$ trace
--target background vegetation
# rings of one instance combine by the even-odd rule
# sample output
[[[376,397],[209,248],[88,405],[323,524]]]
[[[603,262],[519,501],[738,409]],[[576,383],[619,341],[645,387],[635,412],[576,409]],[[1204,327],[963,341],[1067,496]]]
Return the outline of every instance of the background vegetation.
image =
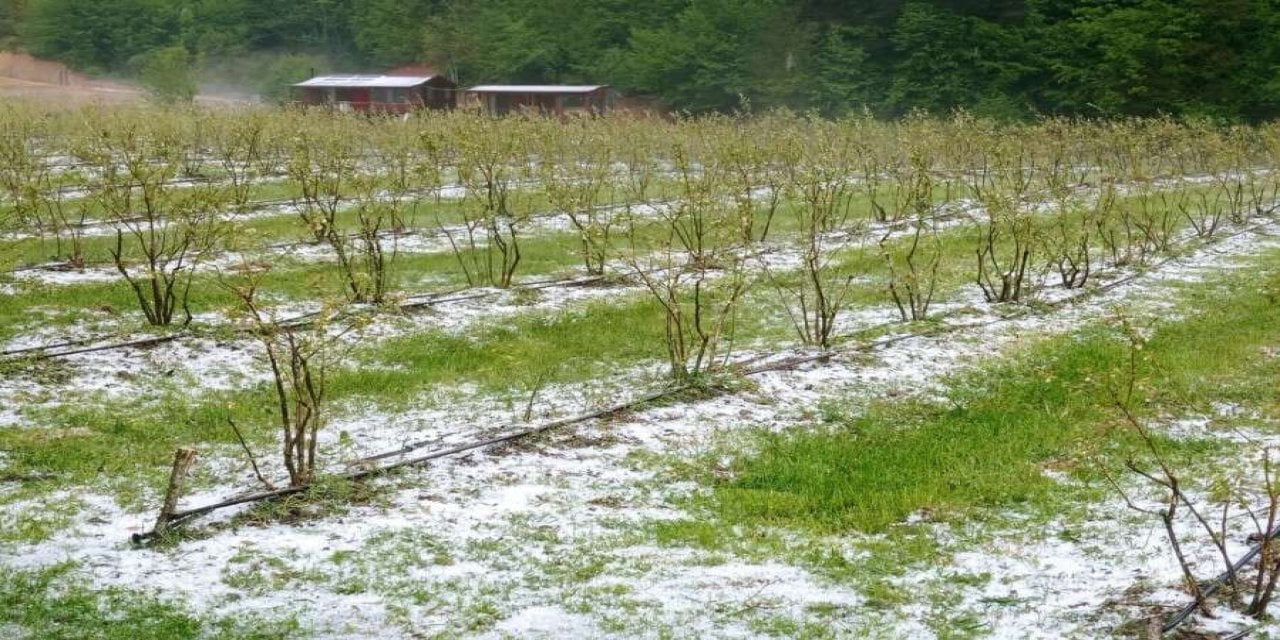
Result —
[[[957,108],[1002,118],[1024,118],[1043,113],[1097,116],[1166,114],[1254,120],[1274,117],[1280,107],[1280,6],[1269,0],[881,0],[866,2],[815,0],[247,0],[0,0],[0,41],[89,71],[131,73],[152,50],[181,45],[201,67],[205,80],[267,93],[311,71],[381,70],[405,63],[432,62],[463,82],[606,82],[629,94],[653,96],[673,108],[697,112],[783,106],[835,115],[867,109],[880,116],[896,116],[919,108],[941,113]]]

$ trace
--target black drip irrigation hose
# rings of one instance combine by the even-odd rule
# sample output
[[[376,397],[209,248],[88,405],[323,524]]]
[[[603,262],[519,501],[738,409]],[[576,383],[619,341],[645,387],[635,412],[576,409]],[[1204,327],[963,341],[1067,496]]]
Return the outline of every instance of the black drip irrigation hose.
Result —
[[[150,347],[178,340],[196,334],[190,329],[164,335],[92,346],[85,346],[105,339],[101,337],[88,338],[47,345],[28,347],[0,352],[0,360],[9,358],[43,360],[117,349]],[[479,299],[500,295],[507,289],[488,289],[460,295],[471,288],[463,288],[442,292],[411,296],[397,306],[400,311],[411,311],[442,304]],[[515,285],[507,290],[536,290],[560,287],[583,286],[607,280],[606,276],[574,277],[537,281]],[[313,312],[288,318],[274,323],[277,328],[290,331],[308,327],[317,313]],[[236,333],[249,333],[257,329],[241,329]]]
[[[69,261],[22,265],[5,270],[4,273],[11,274],[39,271],[81,271],[86,268],[110,266],[114,263],[104,261],[88,263],[73,267]],[[121,230],[120,225],[145,222],[144,217],[132,217],[132,218],[112,220],[99,220],[71,225],[75,229],[83,231],[97,227],[112,227],[116,230]],[[228,214],[232,216],[244,214],[294,202],[294,198],[251,201],[240,206],[245,208]],[[17,241],[39,240],[49,238],[43,232],[18,238]],[[109,238],[112,234],[95,234],[91,236],[80,236],[81,238],[104,237]],[[306,242],[290,243],[289,246],[302,245]]]
[[[636,271],[618,275],[574,276],[533,281],[514,285],[506,289],[494,288],[466,287],[446,291],[408,296],[395,307],[403,313],[437,305],[492,297],[511,290],[537,290],[561,287],[578,287],[609,281],[612,277],[634,277]],[[149,347],[177,340],[195,333],[189,329],[157,337],[124,341],[88,347],[84,345],[111,339],[113,336],[87,338],[46,345],[27,347],[0,352],[0,360],[19,357],[42,360],[130,347]],[[310,326],[310,319],[316,316],[319,312],[311,312],[276,322],[273,326],[285,330],[297,330]],[[646,274],[654,274],[670,269],[661,267],[640,272]],[[240,334],[252,332],[256,329],[242,329],[235,332]],[[84,347],[65,351],[56,350],[71,347]],[[752,256],[757,257],[770,252],[764,251]],[[472,293],[464,293],[474,289],[480,289]]]
[[[453,446],[415,457],[380,466],[368,468],[342,474],[337,478],[354,482],[386,474],[399,469],[420,465],[433,460],[490,446],[511,442],[561,427],[609,416],[680,392],[685,388],[677,387],[655,392],[587,414],[559,420],[497,436]],[[166,526],[171,527],[181,525],[201,516],[222,509],[249,503],[275,499],[303,493],[311,489],[313,485],[302,485],[244,495],[221,502],[176,512],[166,521]],[[147,532],[131,534],[131,541],[136,545],[140,545],[158,536],[154,529]],[[365,460],[383,459],[413,451],[410,446],[371,457]]]
[[[240,208],[231,215],[249,213],[279,206],[300,203],[300,198],[277,198],[273,199],[255,200],[235,206]],[[421,237],[426,238],[437,238],[447,236],[449,231],[439,228],[431,229],[389,230],[377,232],[376,236],[380,238]],[[636,206],[660,206],[669,205],[677,201],[670,199],[660,199],[630,204],[601,204],[590,207],[594,211],[619,210]],[[44,263],[32,265],[25,265],[6,270],[8,274],[47,270],[52,270],[67,266],[66,263]],[[145,220],[139,217],[122,220],[99,220],[73,225],[80,230]],[[269,244],[267,248],[275,250],[289,249],[322,243],[312,240],[298,240]],[[402,195],[417,198],[430,198],[442,189],[456,187],[462,185],[446,185],[439,188],[413,189]],[[530,216],[530,220],[552,218],[565,212],[559,211],[545,211]],[[84,264],[84,268],[108,265],[107,262]],[[343,237],[350,239],[361,237],[357,232]]]
[[[598,410],[497,436],[456,445],[392,463],[341,474],[337,478],[346,481],[358,481],[382,475],[402,468],[419,465],[453,455],[518,440],[559,428],[613,415],[688,391],[689,386],[676,386],[653,392]],[[311,484],[248,494],[223,501],[174,513],[166,523],[166,527],[178,526],[212,512],[238,505],[281,498],[303,493],[312,489]],[[905,340],[989,325],[1019,317],[1019,315],[964,325],[950,325],[893,337],[858,345],[850,350],[856,352],[865,352],[891,345]],[[741,375],[754,375],[793,368],[816,361],[826,361],[843,354],[836,350],[814,354],[792,357],[740,370]],[[439,444],[439,439],[404,445],[400,448],[360,458],[355,464],[365,464],[405,455],[425,447]],[[141,545],[157,537],[158,533],[154,530],[132,534],[130,538],[135,545]],[[886,324],[870,327],[865,331],[872,331],[892,325]]]
[[[0,352],[0,360],[20,356],[42,360],[122,348],[155,346],[190,335],[190,330],[168,335],[88,347],[84,346],[102,340],[102,337],[86,338],[48,345],[34,346]],[[409,311],[441,304],[478,299],[498,295],[502,290],[480,291],[476,293],[457,295],[471,288],[463,288],[449,291],[411,296],[399,305],[400,310]],[[590,276],[583,278],[556,279],[516,285],[514,289],[541,289],[559,286],[581,286],[603,281],[606,276]],[[1111,289],[1141,277],[1153,269],[1180,259],[1180,256],[1171,256],[1143,270],[1120,279],[1100,286],[1104,289]],[[293,330],[309,326],[309,319],[315,316],[314,312],[279,321],[276,326],[288,330]],[[1254,224],[1224,236],[1217,236],[1209,245],[1215,244],[1251,232],[1257,232],[1274,221],[1267,221]],[[1052,308],[1067,303],[1080,296],[1072,296],[1047,304]],[[65,348],[73,348],[68,351],[56,351]]]
[[[449,456],[514,441],[556,429],[612,415],[687,391],[688,386],[677,386],[653,392],[583,415],[553,421],[533,427],[520,429],[513,432],[439,449],[420,456],[342,474],[337,478],[347,481],[357,481],[385,474],[403,468],[420,465]],[[788,369],[814,362],[825,362],[837,356],[869,352],[911,339],[935,336],[968,329],[980,328],[1036,315],[1041,312],[1025,308],[1018,312],[973,323],[944,325],[858,344],[843,350],[833,350],[787,358],[739,370],[739,374],[747,376]],[[310,490],[311,484],[243,495],[220,502],[173,513],[166,522],[166,527],[177,526],[224,508],[300,494]],[[1144,272],[1084,290],[1078,294],[1049,303],[1046,307],[1051,309],[1080,302],[1124,285],[1148,272]],[[363,465],[404,455],[426,447],[440,444],[439,439],[404,445],[400,448],[365,457],[356,462]],[[131,542],[140,546],[157,537],[158,533],[154,530],[131,534]],[[1269,223],[1261,223],[1220,238],[1217,242],[1249,232],[1253,228],[1260,228]],[[870,333],[898,324],[886,323],[865,328],[862,333]],[[1176,261],[1180,257],[1171,257],[1157,263],[1157,267]],[[1261,548],[1255,548],[1247,558],[1255,557]],[[1280,527],[1273,535],[1280,535]],[[1195,609],[1195,603],[1187,614]]]
[[[1231,571],[1226,571],[1207,583],[1200,585],[1201,598],[1197,599],[1166,619],[1161,629],[1161,633],[1168,633],[1184,623],[1203,604],[1204,600],[1214,594],[1223,587],[1231,583],[1233,578],[1247,565],[1255,559],[1262,551],[1265,541],[1260,541],[1231,566]],[[1280,537],[1280,524],[1268,533],[1268,539],[1273,540]],[[1230,637],[1245,637],[1239,634]],[[1240,633],[1248,635],[1248,630]]]

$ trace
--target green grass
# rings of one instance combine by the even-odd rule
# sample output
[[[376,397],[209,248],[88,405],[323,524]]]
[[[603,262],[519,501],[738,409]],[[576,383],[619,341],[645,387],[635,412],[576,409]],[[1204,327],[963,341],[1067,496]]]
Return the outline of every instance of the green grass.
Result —
[[[356,365],[332,373],[330,398],[349,407],[402,408],[437,387],[469,383],[500,393],[523,395],[539,383],[570,383],[609,376],[637,364],[664,360],[662,312],[646,295],[587,305],[553,317],[539,313],[512,317],[462,336],[430,331],[382,342],[354,353]],[[196,400],[160,382],[145,405],[89,399],[78,405],[31,413],[31,428],[0,429],[0,446],[12,452],[11,463],[18,471],[52,472],[86,480],[102,473],[143,478],[143,487],[158,486],[175,445],[230,446],[236,444],[226,422],[228,405],[251,439],[263,446],[274,437],[273,401],[268,388],[206,394]],[[924,464],[951,457],[985,456],[981,439],[962,438],[945,450],[930,449],[931,440],[888,425],[927,423],[942,436],[973,431],[1014,449],[1001,453],[1013,460],[1025,454],[1016,438],[1006,442],[980,406],[942,421],[931,415],[932,408],[878,408],[884,417],[841,418],[801,439],[765,443],[767,454],[812,456],[816,466],[840,464],[840,458],[870,446],[905,444],[899,459],[889,454],[855,469],[848,485],[816,483],[817,496],[772,487],[773,478],[784,487],[810,481],[757,467],[724,495],[739,495],[744,505],[763,501],[771,514],[805,513],[812,502],[846,501],[849,511],[865,510],[852,521],[890,522],[902,515],[896,500],[917,509],[938,504],[979,504],[988,499],[1031,500],[1040,481],[1034,469],[1014,465],[1015,481],[992,469],[953,491],[940,479],[930,486],[876,486],[878,474],[901,463]],[[42,321],[52,323],[71,318],[97,322],[133,305],[131,292],[117,283],[44,289],[0,299],[0,335],[30,324],[31,309],[49,305],[54,295],[58,308],[74,310]],[[756,290],[739,316],[736,344],[758,343],[764,348],[794,340],[772,292]],[[316,290],[337,286],[333,265],[310,265],[273,273],[267,289],[284,299],[313,297]],[[576,263],[574,234],[557,234],[526,240],[525,255],[531,269],[556,269]],[[946,235],[942,248],[947,257],[939,277],[941,294],[965,284],[972,234],[959,230]],[[874,278],[884,267],[875,252],[850,252],[839,269],[845,272],[874,274],[870,281],[857,284],[849,297],[854,304],[884,303],[883,285]],[[449,273],[453,255],[402,256],[402,274]],[[196,309],[231,305],[228,295],[203,277],[194,290]],[[1061,379],[1053,390],[1019,386],[996,390],[1010,398],[1038,399],[1042,393],[1066,388]],[[1037,445],[1046,452],[1064,446],[1071,439],[1057,430]],[[882,497],[862,500],[845,493],[863,491],[875,485]],[[1015,381],[1026,377],[1024,372],[1009,370],[998,375]],[[45,367],[39,375],[58,376],[57,367]],[[821,454],[832,447],[844,449],[834,457]],[[999,419],[1010,423],[1026,416],[1013,414]],[[1082,362],[1102,356],[1081,352]],[[1102,350],[1108,341],[1097,339],[1095,347]]]
[[[330,399],[337,403],[350,400],[394,406],[407,403],[438,385],[471,382],[493,390],[519,389],[544,375],[548,382],[580,380],[613,373],[626,364],[663,357],[662,312],[646,299],[635,299],[620,305],[594,304],[557,318],[535,313],[482,329],[469,338],[431,331],[380,343],[358,356],[366,364],[334,371],[330,379]],[[248,435],[261,444],[274,437],[271,390],[265,386],[240,391],[208,393],[194,401],[180,390],[165,390],[162,380],[149,402],[91,401],[30,414],[30,427],[0,429],[0,447],[10,453],[10,466],[19,472],[42,471],[89,479],[100,473],[146,476],[148,482],[157,486],[174,447],[193,444],[232,445],[236,443],[226,421],[229,410]]]
[[[14,337],[30,326],[32,317],[40,314],[42,324],[67,325],[132,311],[138,306],[134,294],[123,279],[112,282],[41,286],[24,283],[16,295],[0,297],[0,340]],[[458,263],[480,264],[488,250],[481,248],[476,250],[463,249],[459,257],[451,252],[397,254],[390,268],[392,277],[391,290],[407,294],[422,294],[468,284]],[[283,256],[274,259],[274,269],[263,281],[261,290],[264,297],[279,301],[304,301],[342,295],[345,286],[342,273],[336,263],[300,261]],[[516,280],[538,279],[573,271],[580,263],[578,234],[574,232],[556,232],[524,237],[520,242],[521,258]],[[231,307],[237,302],[214,275],[200,275],[192,280],[190,305],[194,313]],[[251,225],[270,226],[273,234],[266,237],[297,239],[297,220],[289,217],[253,221]],[[659,222],[649,221],[637,225],[636,237],[652,241],[662,235]],[[429,214],[419,213],[417,217],[424,232],[435,233],[436,227]],[[440,204],[449,216],[457,216],[455,203]],[[431,284],[424,286],[422,280],[429,280]]]
[[[829,532],[852,530],[882,532],[922,509],[940,518],[969,514],[976,508],[1048,504],[1060,487],[1043,473],[1045,468],[1067,469],[1087,476],[1090,456],[1110,453],[1096,445],[1114,422],[1101,381],[1121,374],[1129,351],[1109,329],[1096,328],[1081,335],[1049,341],[1007,362],[955,381],[947,404],[880,403],[861,413],[849,412],[832,416],[831,422],[795,432],[760,436],[755,454],[736,461],[731,479],[715,486],[715,510],[728,521],[795,526]],[[1256,357],[1261,348],[1280,343],[1280,284],[1273,255],[1264,274],[1233,275],[1226,287],[1196,287],[1185,302],[1187,309],[1211,311],[1161,325],[1145,349],[1150,390],[1141,404],[1149,415],[1206,406],[1211,401],[1237,401],[1274,408],[1278,395],[1274,384],[1280,363]],[[1215,446],[1206,442],[1167,443],[1171,450],[1191,459]]]
[[[0,340],[14,337],[30,325],[32,316],[40,312],[44,324],[63,325],[89,321],[102,314],[130,312],[138,305],[126,282],[49,286],[21,285],[18,295],[0,297]],[[300,301],[340,295],[344,288],[341,272],[334,263],[299,261],[280,256],[263,286],[264,294],[281,301]],[[391,290],[417,295],[435,289],[467,285],[457,257],[448,251],[428,254],[400,254],[393,264]],[[578,235],[571,231],[526,237],[521,241],[522,261],[516,277],[527,279],[560,274],[575,269],[580,264]],[[966,226],[941,232],[939,249],[941,267],[937,279],[937,299],[942,299],[972,281],[973,252],[980,235],[978,228]],[[884,302],[888,273],[878,250],[871,248],[841,250],[832,278],[849,273],[867,277],[853,286],[848,298],[855,302]],[[193,280],[191,306],[195,312],[226,308],[235,302],[212,275],[203,275]],[[411,227],[434,233],[437,219],[449,224],[458,221],[460,203],[453,201],[422,201],[410,218]],[[246,222],[246,228],[257,236],[275,241],[294,241],[304,239],[296,216],[278,216]],[[0,252],[18,252],[20,261],[39,262],[49,258],[53,249],[52,241],[22,241],[6,245],[0,241]],[[782,202],[772,226],[772,240],[777,241],[797,231],[796,202]],[[651,220],[638,223],[634,234],[641,244],[657,242],[664,234],[660,222]],[[107,248],[115,245],[112,238],[89,238],[91,260],[107,261]],[[1118,199],[1118,206],[1136,210],[1154,196],[1139,195]],[[1037,224],[1047,230],[1057,218],[1078,218],[1078,211],[1037,218]],[[852,194],[850,207],[855,211],[868,210],[869,195],[862,193]],[[485,250],[462,252],[462,262],[475,265],[483,261]],[[907,237],[890,243],[896,250],[908,245]],[[756,228],[763,227],[765,211],[757,210]],[[794,280],[798,274],[775,274],[780,281]],[[536,192],[528,196],[542,203],[546,196]],[[1186,220],[1177,219],[1174,226],[1185,229]],[[339,216],[348,222],[354,214],[348,211]]]
[[[638,362],[664,358],[664,316],[655,301],[633,295],[612,303],[598,302],[554,316],[534,314],[488,325],[466,336],[430,332],[395,338],[377,345],[364,357],[394,368],[366,367],[344,373],[334,379],[334,391],[339,397],[357,395],[381,398],[407,398],[436,384],[470,382],[495,390],[519,387],[541,377],[547,382],[570,382],[615,374]]]
[[[178,446],[197,445],[203,448],[232,447],[236,441],[226,422],[227,409],[217,402],[191,405],[172,399],[132,413],[121,413],[121,407],[98,406],[82,407],[54,417],[36,418],[32,427],[0,429],[0,448],[9,454],[9,469],[16,473],[54,473],[62,483],[108,479],[108,488],[126,505],[142,506],[149,492],[154,493],[163,489],[166,466],[170,463],[173,451]],[[261,446],[271,434],[266,429],[245,435]]]
[[[398,205],[407,229],[431,233],[436,231],[441,224],[454,225],[462,222],[463,200],[425,197]],[[23,266],[64,259],[70,250],[69,241],[59,242],[56,238],[38,237],[15,240],[0,240],[0,255],[4,256],[4,265]],[[249,233],[276,243],[307,241],[310,235],[297,214],[291,213],[240,221],[238,234]],[[300,187],[284,179],[279,182],[252,185],[249,195],[250,203],[288,199],[301,199]],[[92,236],[83,238],[85,257],[88,264],[109,264],[112,259],[110,251],[115,247],[115,236]],[[542,189],[525,189],[519,193],[521,207],[538,215],[554,210]],[[66,201],[67,212],[85,210],[86,224],[105,223],[101,208],[91,197]],[[348,200],[336,217],[337,226],[355,229],[357,222],[354,200]],[[673,187],[666,183],[655,183],[651,197],[662,198],[674,193]],[[618,205],[607,191],[602,191],[598,199],[600,205]],[[137,247],[126,243],[125,256],[131,258],[139,256]],[[235,238],[228,238],[223,244],[234,243]]]
[[[1142,454],[1123,433],[1100,391],[1100,382],[1122,371],[1129,351],[1113,327],[1095,326],[1077,335],[1043,341],[1008,358],[954,379],[946,403],[883,401],[866,410],[841,402],[814,407],[816,425],[788,433],[721,437],[712,451],[699,457],[656,460],[640,456],[636,463],[659,466],[660,478],[697,480],[712,490],[678,502],[690,510],[687,518],[652,522],[642,536],[647,544],[703,551],[692,563],[784,561],[805,568],[826,579],[855,586],[863,597],[862,620],[896,619],[909,604],[922,613],[911,614],[943,637],[981,637],[990,632],[992,607],[1019,606],[1019,601],[987,601],[980,610],[961,605],[960,593],[989,582],[990,575],[954,573],[948,569],[950,553],[987,543],[993,532],[1008,526],[1035,536],[1040,522],[1073,523],[1111,491],[1099,477],[1100,464],[1119,472],[1126,456]],[[1237,272],[1208,283],[1185,285],[1178,301],[1189,317],[1170,314],[1144,348],[1142,411],[1147,417],[1213,414],[1213,402],[1235,403],[1280,418],[1280,358],[1260,356],[1280,345],[1280,252],[1258,259],[1258,270]],[[1164,451],[1179,468],[1209,480],[1234,446],[1222,440],[1160,439]],[[786,617],[751,620],[758,632],[801,633],[801,621]],[[907,524],[907,516],[923,512],[929,521],[964,522],[940,538],[933,523]],[[937,577],[913,584],[902,581],[907,572],[936,571]],[[1078,482],[1064,484],[1045,475],[1046,469],[1070,473]],[[1046,533],[1070,540],[1077,533],[1061,526]],[[723,460],[737,456],[725,472]]]
[[[430,331],[388,340],[354,354],[360,365],[333,372],[330,385],[332,399],[376,406],[404,406],[437,386],[471,382],[491,391],[525,393],[540,380],[551,383],[569,383],[613,375],[619,370],[644,362],[660,362],[665,357],[663,316],[657,305],[644,295],[588,305],[553,317],[540,313],[518,316],[473,331],[466,337]],[[90,477],[101,468],[116,473],[147,468],[155,483],[174,446],[193,444],[231,445],[235,443],[226,424],[227,406],[234,403],[237,419],[261,443],[272,438],[271,395],[267,388],[205,395],[195,403],[181,393],[165,392],[162,386],[147,405],[126,407],[120,402],[97,402],[33,416],[35,428],[0,430],[0,444],[13,450],[17,468]],[[758,290],[743,308],[738,327],[738,345],[765,338],[768,344],[793,341],[772,293]],[[926,419],[897,408],[897,417],[851,419],[827,431],[863,434],[859,444],[847,437],[837,439],[844,446],[854,447],[917,437],[880,426],[897,418],[909,422]],[[127,305],[129,293],[106,285],[58,289],[64,301],[82,304]],[[571,237],[536,239],[530,243],[529,255],[538,255],[543,245],[547,255],[574,261]],[[783,502],[798,500],[791,493],[743,485],[744,495],[767,496],[774,510],[805,509],[802,503],[788,507]],[[996,487],[1023,486],[1005,481],[995,472],[965,486],[977,496]],[[947,435],[973,428],[966,421],[986,424],[987,417],[974,413],[934,427]],[[883,301],[876,282],[857,284],[850,299],[859,304]],[[871,269],[880,264],[875,255],[857,253],[842,269]],[[944,244],[944,251],[959,258],[967,249],[967,236],[958,233]],[[949,455],[982,455],[981,444],[964,438]],[[921,455],[927,461],[943,453],[925,451],[926,437],[902,452],[903,456]],[[960,271],[943,270],[941,288],[957,287],[965,281]],[[1045,390],[1014,385],[1006,393],[1038,398]],[[871,482],[882,469],[873,466],[862,470],[867,477],[854,483],[852,490],[866,489],[860,482]],[[452,256],[415,257],[417,268],[431,268],[427,260],[448,262]],[[279,285],[303,291],[320,285],[300,279]],[[1063,363],[1069,370],[1101,355],[1080,351],[1081,364]],[[808,447],[822,448],[828,435],[820,430]],[[1020,468],[1027,484],[1036,484],[1034,469]],[[200,298],[199,304],[230,304],[227,299]],[[1027,376],[1011,370],[999,376],[1017,381]],[[807,443],[798,439],[785,445],[798,453]],[[0,318],[19,314],[6,305],[0,308]],[[899,511],[890,507],[880,518],[892,520]],[[868,501],[857,501],[858,509],[878,510]],[[1047,449],[1062,444],[1050,438],[1041,445]],[[1108,341],[1095,339],[1094,349],[1104,349]],[[1000,440],[998,428],[986,436]],[[925,498],[907,502],[928,506]],[[902,461],[890,459],[880,461],[891,466]],[[1057,392],[1062,392],[1065,382],[1058,380]],[[932,491],[905,487],[900,491]],[[785,443],[771,443],[779,452]]]
[[[83,580],[73,566],[64,564],[41,570],[0,572],[0,634],[7,638],[29,638],[33,640],[176,640],[214,637],[229,640],[267,640],[297,637],[300,629],[295,621],[267,621],[254,616],[239,616],[235,619],[206,620],[192,615],[176,605],[149,595],[116,588],[94,591],[82,586]]]
[[[0,297],[0,339],[13,338],[29,326],[33,317],[40,317],[42,324],[69,325],[133,312],[138,306],[134,293],[126,282],[122,279],[111,282],[40,286],[25,284],[17,295]],[[286,257],[277,259],[273,270],[262,282],[263,297],[278,301],[307,301],[342,295],[344,280],[339,268],[334,263],[297,261]],[[457,259],[451,253],[407,254],[397,256],[392,268],[393,288],[408,293],[421,294],[446,288],[464,286],[465,282],[457,267]],[[577,240],[575,235],[564,233],[526,239],[522,244],[523,258],[521,275],[553,274],[570,269],[579,263],[579,258],[574,252]],[[193,279],[189,303],[193,313],[230,308],[237,303],[214,275],[200,275]],[[432,284],[427,288],[418,282],[426,276],[431,276]],[[468,256],[477,252],[465,251]]]
[[[728,557],[757,563],[786,562],[809,569],[816,575],[836,582],[856,584],[868,609],[888,611],[912,600],[915,595],[895,581],[910,568],[919,568],[926,565],[943,566],[950,555],[937,544],[931,531],[920,525],[895,527],[891,536],[845,539],[822,535],[794,536],[766,521],[750,521],[717,517],[714,511],[706,514],[705,504],[694,504],[696,517],[655,522],[643,534],[661,547],[700,549],[706,553],[701,562],[708,564],[724,563]]]
[[[84,507],[84,503],[74,498],[63,499],[52,503],[42,497],[19,506],[12,505],[19,500],[11,494],[6,494],[0,503],[6,506],[5,512],[0,513],[0,543],[34,544],[48,540],[58,533],[67,529],[74,521],[75,515]]]

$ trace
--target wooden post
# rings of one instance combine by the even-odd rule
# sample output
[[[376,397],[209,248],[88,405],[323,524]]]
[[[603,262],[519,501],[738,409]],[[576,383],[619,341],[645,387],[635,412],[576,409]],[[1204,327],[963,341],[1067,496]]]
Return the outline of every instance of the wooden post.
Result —
[[[193,448],[178,448],[175,454],[165,498],[154,529],[157,534],[162,534],[166,532],[168,524],[177,509],[177,504],[187,475],[197,456],[197,451]]]

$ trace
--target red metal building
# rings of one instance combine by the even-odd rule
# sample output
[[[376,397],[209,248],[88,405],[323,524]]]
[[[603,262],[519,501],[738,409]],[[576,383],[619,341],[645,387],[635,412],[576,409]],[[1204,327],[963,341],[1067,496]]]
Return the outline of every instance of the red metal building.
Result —
[[[297,102],[308,105],[325,105],[344,110],[390,113],[404,113],[419,109],[453,109],[457,104],[457,84],[442,75],[422,76],[370,75],[329,75],[316,77],[294,85]]]

